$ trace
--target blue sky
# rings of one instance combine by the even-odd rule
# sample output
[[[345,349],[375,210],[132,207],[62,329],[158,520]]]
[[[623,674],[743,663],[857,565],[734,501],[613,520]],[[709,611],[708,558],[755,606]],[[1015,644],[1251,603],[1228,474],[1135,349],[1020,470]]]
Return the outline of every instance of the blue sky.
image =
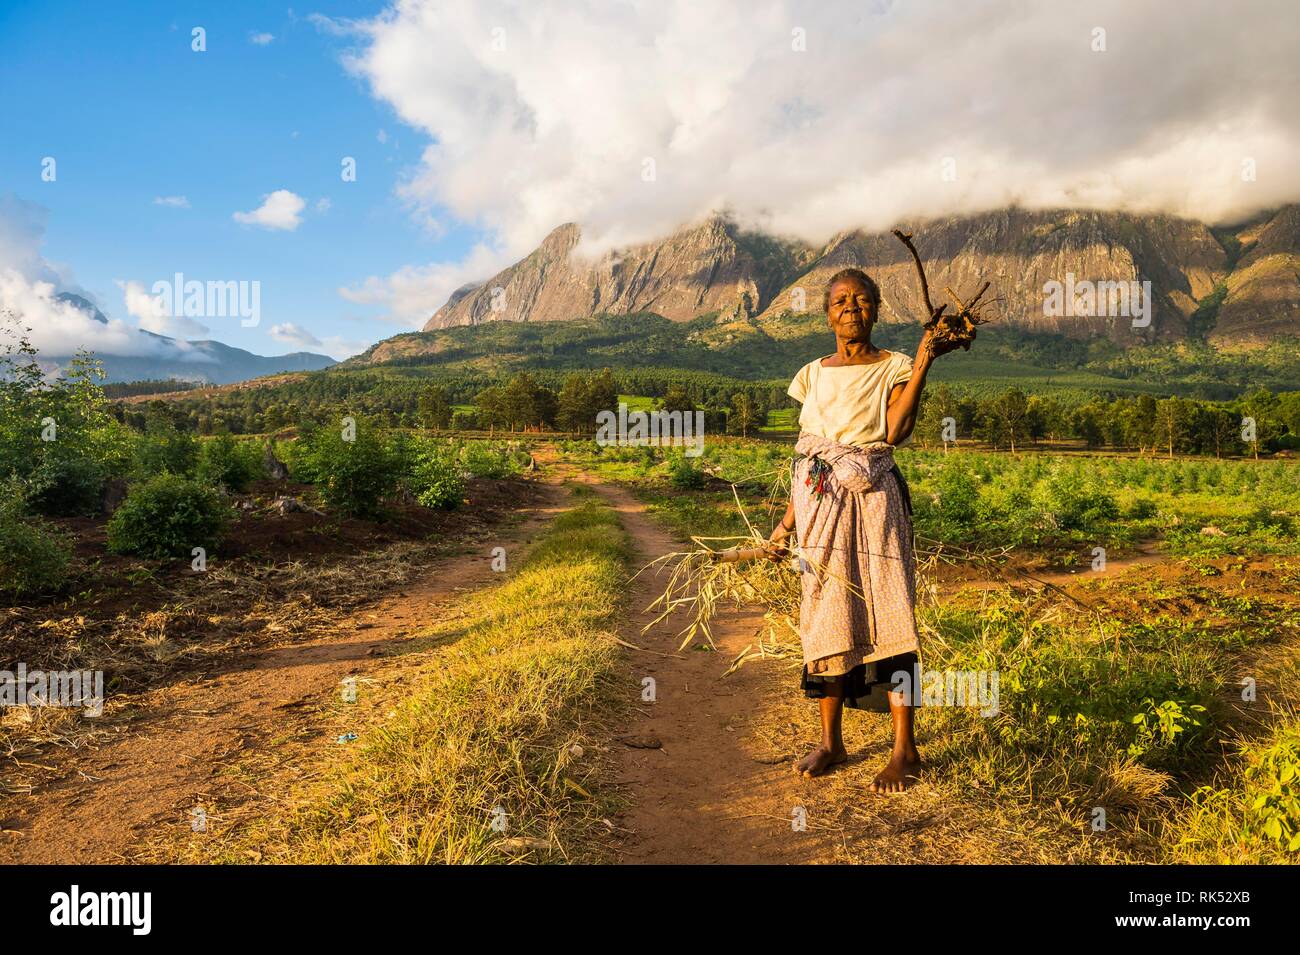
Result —
[[[337,290],[411,262],[461,258],[473,235],[457,228],[433,235],[395,194],[395,187],[429,139],[404,125],[340,61],[354,40],[320,28],[299,12],[265,3],[83,2],[0,3],[0,191],[48,209],[42,256],[66,269],[112,318],[127,318],[119,281],[140,281],[146,288],[180,270],[189,280],[260,280],[262,301],[259,327],[243,329],[237,319],[206,318],[210,337],[266,355],[298,350],[268,334],[274,326],[290,323],[334,344],[367,344],[407,328],[377,320],[384,308],[345,302]],[[232,214],[257,208],[265,195],[284,188],[307,200],[299,225],[290,232],[237,223]],[[349,18],[374,16],[380,3],[317,3],[310,12]],[[207,52],[191,51],[191,29],[205,28]],[[341,159],[356,158],[357,180],[341,181]],[[42,159],[56,158],[56,181],[41,181]],[[164,197],[185,197],[189,208],[155,204]],[[253,43],[254,34],[271,34],[269,42]]]

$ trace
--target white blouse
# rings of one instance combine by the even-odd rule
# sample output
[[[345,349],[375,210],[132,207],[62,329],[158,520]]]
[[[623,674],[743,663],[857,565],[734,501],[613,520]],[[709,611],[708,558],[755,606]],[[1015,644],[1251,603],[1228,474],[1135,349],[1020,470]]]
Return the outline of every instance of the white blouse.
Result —
[[[887,352],[883,360],[863,365],[823,366],[820,358],[801,367],[790,384],[787,393],[803,405],[798,423],[802,430],[845,444],[866,447],[886,445],[887,424],[886,413],[889,395],[893,387],[911,378],[913,360],[899,352]]]

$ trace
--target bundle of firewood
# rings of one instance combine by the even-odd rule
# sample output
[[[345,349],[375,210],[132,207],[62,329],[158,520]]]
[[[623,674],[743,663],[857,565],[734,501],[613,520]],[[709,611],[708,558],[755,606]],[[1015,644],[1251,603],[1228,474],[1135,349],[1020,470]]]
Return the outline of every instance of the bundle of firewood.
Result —
[[[928,282],[921,259],[912,241],[912,235],[896,229],[892,232],[908,249],[914,260],[919,279],[923,301],[929,317],[923,327],[932,332],[931,347],[952,343],[968,351],[976,336],[976,327],[991,320],[981,311],[988,303],[981,304],[981,300],[991,283],[986,280],[970,301],[965,303],[949,288],[945,288],[956,307],[956,312],[949,312],[947,303],[936,307],[932,304]]]

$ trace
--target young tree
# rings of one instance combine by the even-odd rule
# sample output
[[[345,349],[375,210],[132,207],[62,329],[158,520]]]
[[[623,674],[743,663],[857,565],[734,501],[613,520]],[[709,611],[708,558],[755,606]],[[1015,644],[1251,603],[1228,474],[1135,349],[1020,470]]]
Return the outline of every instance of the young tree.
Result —
[[[732,394],[728,416],[728,430],[732,433],[747,437],[749,431],[766,419],[766,409],[762,407],[760,402],[744,391],[739,391]]]
[[[1191,404],[1183,398],[1173,397],[1166,399],[1162,399],[1157,402],[1154,423],[1154,430],[1163,446],[1167,449],[1168,457],[1173,458],[1176,448],[1181,449],[1189,432]]]
[[[418,398],[418,412],[420,421],[426,428],[439,429],[444,429],[448,427],[451,421],[453,409],[445,388],[438,385],[428,385]]]
[[[1019,388],[1008,389],[985,406],[980,415],[980,436],[995,447],[1008,447],[1014,454],[1017,441],[1023,444],[1028,435],[1030,420],[1030,410],[1027,396]]]

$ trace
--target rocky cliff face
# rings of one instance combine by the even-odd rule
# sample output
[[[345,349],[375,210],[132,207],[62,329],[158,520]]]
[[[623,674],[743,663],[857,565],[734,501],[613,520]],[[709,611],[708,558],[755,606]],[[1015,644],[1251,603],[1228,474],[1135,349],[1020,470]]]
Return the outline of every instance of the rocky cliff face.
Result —
[[[936,302],[947,300],[944,287],[969,294],[985,279],[992,281],[999,320],[1013,326],[1087,337],[1102,335],[1119,342],[1184,338],[1200,303],[1221,298],[1210,337],[1218,342],[1257,341],[1300,333],[1300,207],[1290,206],[1237,234],[1219,231],[1224,243],[1203,223],[1170,217],[1073,210],[1031,212],[1015,209],[908,225],[923,256]],[[573,223],[557,228],[534,253],[477,287],[458,291],[427,323],[426,330],[493,321],[549,321],[646,311],[681,321],[716,312],[720,322],[768,323],[795,314],[819,315],[826,282],[835,271],[850,266],[863,268],[881,284],[884,322],[918,322],[923,314],[912,263],[902,245],[888,232],[839,234],[819,250],[797,242],[743,232],[725,218],[716,216],[664,239],[586,261],[573,253],[581,234]],[[1053,314],[1044,287],[1054,281],[1068,289],[1071,275],[1075,283],[1151,283],[1150,324],[1143,326],[1102,298],[1089,309],[1085,300],[1070,314]]]
[[[576,224],[566,224],[553,231],[535,252],[473,290],[455,295],[426,323],[425,330],[492,321],[535,321],[568,320],[600,313],[623,314],[648,310],[673,320],[688,320],[704,312],[725,311],[748,316],[757,313],[788,275],[780,260],[796,261],[798,254],[811,251],[794,244],[745,236],[725,218],[715,216],[701,225],[679,231],[663,241],[620,250],[589,260],[574,253],[581,234]]]
[[[1221,305],[1210,338],[1215,343],[1261,344],[1280,337],[1300,335],[1300,206],[1288,206],[1262,222],[1237,232],[1234,237],[1240,245],[1239,258],[1225,282],[1227,292]]]
[[[944,288],[969,297],[985,279],[991,281],[999,321],[1034,329],[1083,336],[1105,335],[1116,340],[1183,337],[1191,314],[1227,270],[1227,255],[1206,226],[1186,220],[1083,211],[1033,212],[1012,209],[982,215],[908,225],[925,263],[934,304],[949,301]],[[837,236],[812,266],[774,297],[759,320],[788,311],[819,312],[827,281],[839,268],[863,267],[882,287],[882,321],[921,321],[925,315],[914,267],[907,251],[891,233],[853,233]],[[1083,283],[1151,281],[1152,306],[1149,325],[1135,329],[1131,315],[1110,314],[1121,310],[1099,300],[1090,308],[1084,298],[1069,308],[1049,308],[1048,283],[1061,283],[1066,298],[1073,280],[1076,293]]]

